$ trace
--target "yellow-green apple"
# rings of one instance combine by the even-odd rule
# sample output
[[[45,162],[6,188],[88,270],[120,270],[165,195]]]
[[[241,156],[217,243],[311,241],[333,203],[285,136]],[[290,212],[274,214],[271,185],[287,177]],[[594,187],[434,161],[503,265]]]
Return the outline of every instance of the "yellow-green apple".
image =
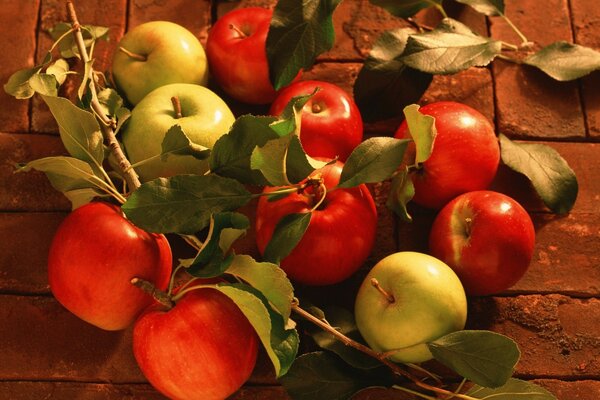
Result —
[[[180,174],[204,174],[208,169],[208,160],[200,160],[188,155],[171,154],[164,161],[160,158],[162,142],[167,131],[174,125],[179,125],[193,143],[210,149],[218,139],[229,130],[235,119],[231,111],[225,102],[208,88],[193,84],[171,84],[160,87],[149,94],[133,109],[122,136],[122,141],[130,161],[135,164],[145,160],[149,160],[135,169],[143,181]],[[172,98],[178,98],[182,112],[179,117],[173,103]]]
[[[348,189],[339,189],[328,191],[322,204],[312,211],[310,222],[302,238],[290,254],[281,260],[281,267],[294,282],[310,285],[327,285],[337,283],[347,278],[360,268],[373,249],[377,223],[377,213],[373,198],[365,184]],[[309,187],[301,193],[294,193],[276,201],[270,201],[264,196],[259,199],[256,215],[256,240],[259,251],[263,254],[274,232],[277,223],[288,214],[310,212],[319,200],[322,193],[314,187]],[[343,164],[338,162],[328,165],[318,172],[322,174],[323,183],[327,189],[332,189],[338,184]],[[267,188],[264,192],[271,192],[277,188]]]
[[[162,235],[148,233],[138,228],[126,219],[118,207],[104,202],[92,202],[78,208],[69,214],[60,225],[53,239],[49,253],[48,274],[50,288],[53,294],[62,305],[78,317],[89,323],[106,330],[118,330],[127,328],[143,310],[153,303],[152,298],[143,293],[129,282],[133,277],[140,277],[153,283],[157,288],[165,289],[169,283],[172,261],[171,250],[167,239]]]
[[[314,157],[338,158],[345,162],[352,151],[363,140],[363,121],[357,106],[351,96],[340,87],[328,82],[311,80],[295,82],[281,90],[271,105],[269,113],[276,116],[280,115],[293,97],[314,93],[315,88],[320,88],[308,101],[304,106],[301,119],[300,141],[307,154]]]
[[[208,82],[208,66],[205,52],[197,37],[185,28],[175,23],[164,21],[152,21],[136,26],[125,34],[119,43],[118,50],[113,56],[112,73],[116,84],[119,90],[132,105],[136,104],[151,91],[161,86],[173,83],[186,83],[204,85]]]
[[[427,254],[406,251],[392,254],[379,261],[367,275],[359,289],[355,301],[355,314],[357,326],[361,334],[371,348],[379,352],[389,352],[392,361],[405,363],[417,363],[427,361],[433,357],[426,344],[452,332],[463,329],[466,321],[467,311],[466,295],[459,279],[450,267],[441,261]]]
[[[199,288],[186,293],[171,309],[166,309],[161,306],[151,307],[135,323],[133,334],[133,350],[135,358],[141,370],[151,384],[160,392],[172,399],[183,400],[223,400],[238,390],[249,377],[255,365],[258,349],[258,337],[249,322],[233,301],[217,290],[209,288]]]
[[[220,17],[209,31],[206,46],[206,51],[212,77],[225,93],[239,101],[250,104],[267,104],[272,102],[276,96],[276,92],[269,79],[269,67],[266,52],[266,41],[273,10],[257,7],[235,9]]]
[[[437,102],[426,105],[419,110],[422,114],[434,116],[437,133],[431,155],[411,177],[415,190],[413,201],[418,204],[429,208],[440,209],[453,198],[460,194],[470,191],[486,189],[495,178],[500,158],[499,144],[493,127],[484,115],[478,111],[466,105],[454,102]],[[408,124],[404,120],[395,133],[395,138],[409,138]]]
[[[460,278],[467,293],[471,295],[486,295],[498,293],[514,285],[525,273],[532,259],[535,243],[535,229],[529,214],[517,201],[503,194],[492,191],[475,191],[460,195],[447,204],[438,214],[430,232],[429,243],[430,253],[448,264]]]

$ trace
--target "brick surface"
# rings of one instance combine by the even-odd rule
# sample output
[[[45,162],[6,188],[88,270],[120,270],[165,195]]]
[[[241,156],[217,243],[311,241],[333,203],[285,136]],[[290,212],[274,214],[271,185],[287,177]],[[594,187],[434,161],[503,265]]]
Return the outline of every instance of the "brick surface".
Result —
[[[557,82],[536,69],[496,60],[493,64],[496,92],[498,127],[501,132],[516,138],[538,138],[583,139],[586,135],[577,82]],[[567,0],[550,0],[546,2],[540,2],[533,0],[520,1],[512,0],[506,2],[506,13],[516,26],[523,31],[529,40],[538,43],[537,48],[559,40],[573,41],[570,23]],[[519,38],[500,17],[492,17],[491,22],[491,36],[515,44],[520,44]]]
[[[0,68],[0,80],[3,86],[12,74],[18,70],[34,66],[35,40],[35,33],[40,0],[25,0],[17,2],[10,0],[0,0],[0,7],[3,11],[0,15],[0,29],[2,40],[0,51],[4,56]],[[30,101],[18,100],[6,94],[4,90],[0,90],[0,121],[2,121],[2,130],[8,132],[24,132],[29,130],[29,105]]]
[[[79,21],[83,25],[93,25],[109,27],[110,41],[98,41],[93,54],[94,64],[94,69],[100,72],[109,71],[114,50],[120,38],[123,34],[125,25],[127,0],[107,0],[102,2],[84,1],[73,1]],[[64,0],[42,0],[41,11],[40,31],[38,33],[38,44],[36,60],[42,60],[52,45],[52,40],[47,31],[59,22],[68,22]],[[38,132],[51,133],[58,132],[57,126],[50,112],[39,96],[34,96],[31,119],[32,119],[31,127],[33,131]],[[80,75],[69,77],[61,89],[61,95],[73,99],[77,98],[77,90],[80,83]],[[79,71],[83,70],[79,65],[72,66]]]
[[[65,151],[58,137],[42,135],[22,134],[10,134],[0,133],[0,188],[0,210],[7,211],[42,211],[65,210],[70,209],[70,204],[64,196],[52,187],[44,174],[36,171],[14,174],[15,169],[14,164],[27,162],[48,156],[63,155]]]

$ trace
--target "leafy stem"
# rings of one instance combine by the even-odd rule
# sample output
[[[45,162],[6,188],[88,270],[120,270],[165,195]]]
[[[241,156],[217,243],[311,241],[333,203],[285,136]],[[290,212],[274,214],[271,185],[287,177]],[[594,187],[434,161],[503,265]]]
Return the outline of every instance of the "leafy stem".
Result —
[[[526,36],[522,33],[504,13],[501,14],[502,17],[515,33],[518,35],[522,42],[521,46],[525,46],[529,44],[530,43]]]

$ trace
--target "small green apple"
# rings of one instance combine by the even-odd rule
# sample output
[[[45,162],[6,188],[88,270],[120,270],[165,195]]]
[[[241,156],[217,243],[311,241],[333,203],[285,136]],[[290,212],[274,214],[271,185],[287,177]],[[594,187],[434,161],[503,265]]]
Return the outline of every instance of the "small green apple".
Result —
[[[191,84],[170,84],[158,88],[151,92],[133,109],[122,136],[122,141],[130,162],[135,164],[146,160],[150,160],[134,167],[143,182],[159,177],[167,177],[178,174],[203,174],[209,169],[207,160],[200,160],[188,155],[169,155],[163,162],[159,156],[162,150],[162,142],[167,131],[174,125],[179,125],[192,142],[203,147],[212,148],[217,139],[227,132],[236,119],[225,102],[207,87]],[[177,98],[181,106],[181,116],[177,115],[172,98]]]
[[[141,99],[154,89],[167,84],[176,83],[191,83],[201,85],[206,85],[208,78],[208,70],[205,52],[199,40],[187,29],[175,23],[164,21],[152,21],[137,26],[125,34],[121,40],[113,59],[112,72],[117,87],[132,105],[136,105]]]
[[[382,259],[370,271],[359,289],[355,302],[355,314],[357,327],[369,346],[379,352],[391,352],[389,357],[392,361],[406,363],[417,363],[427,361],[433,357],[426,344],[452,332],[463,329],[466,321],[467,311],[466,297],[462,284],[453,270],[440,260],[426,254],[414,252],[398,252]]]

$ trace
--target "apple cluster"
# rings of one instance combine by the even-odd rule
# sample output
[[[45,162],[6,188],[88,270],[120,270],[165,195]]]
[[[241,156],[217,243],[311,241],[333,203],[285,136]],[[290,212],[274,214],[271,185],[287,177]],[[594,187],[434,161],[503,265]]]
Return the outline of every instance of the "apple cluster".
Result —
[[[333,285],[349,278],[364,264],[375,245],[378,214],[373,197],[365,183],[349,188],[338,188],[345,161],[363,141],[363,122],[355,102],[344,90],[328,82],[301,80],[301,74],[288,86],[276,92],[270,82],[265,47],[272,11],[263,8],[237,9],[221,17],[210,30],[205,50],[196,37],[184,28],[171,22],[157,21],[136,26],[123,37],[114,56],[112,70],[115,85],[133,109],[120,137],[128,158],[143,182],[184,174],[203,175],[210,171],[206,157],[174,153],[164,160],[162,146],[167,132],[177,124],[201,154],[212,147],[233,125],[236,118],[226,102],[207,86],[214,84],[232,98],[245,103],[268,105],[271,116],[279,117],[293,99],[312,93],[302,109],[299,138],[305,153],[328,164],[311,174],[302,189],[276,200],[269,195],[282,188],[266,186],[256,206],[255,239],[259,252],[264,256],[281,221],[292,215],[310,214],[310,221],[297,245],[278,262],[291,281],[303,285]],[[383,258],[369,271],[355,298],[356,325],[370,347],[401,363],[419,363],[433,358],[425,343],[465,327],[468,295],[485,295],[502,292],[523,276],[533,254],[535,232],[529,215],[513,198],[487,190],[495,176],[500,160],[498,141],[491,123],[473,108],[453,102],[438,102],[420,108],[421,114],[435,117],[436,138],[430,157],[420,164],[410,160],[415,203],[439,211],[430,234],[430,255],[405,251]],[[52,292],[65,307],[80,318],[102,329],[119,330],[133,326],[133,351],[141,370],[155,388],[172,399],[226,399],[251,376],[260,344],[255,330],[235,303],[222,293],[201,283],[172,297],[160,298],[156,293],[174,294],[171,247],[165,235],[148,233],[132,224],[115,205],[98,201],[78,207],[63,221],[52,243],[49,259],[49,279]],[[412,137],[406,121],[396,130],[395,138]],[[151,294],[132,285],[132,280]],[[413,144],[407,158],[416,152]]]

